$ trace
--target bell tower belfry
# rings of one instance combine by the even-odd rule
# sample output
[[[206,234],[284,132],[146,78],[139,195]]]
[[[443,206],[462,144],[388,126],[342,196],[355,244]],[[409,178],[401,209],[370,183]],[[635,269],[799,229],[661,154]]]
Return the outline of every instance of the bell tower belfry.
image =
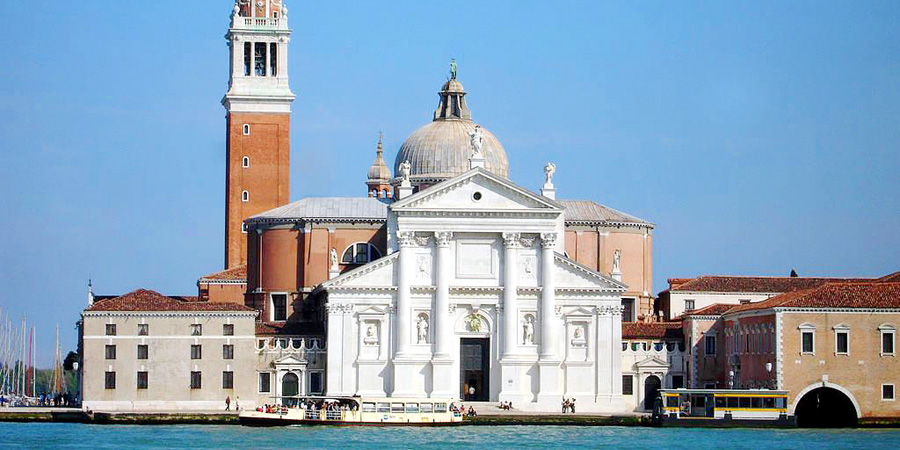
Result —
[[[290,121],[291,106],[295,97],[289,86],[288,67],[288,50],[291,34],[288,24],[288,9],[282,0],[236,0],[226,38],[230,49],[230,71],[229,88],[222,101],[227,113],[225,269],[247,264],[247,233],[242,222],[248,217],[289,203]]]

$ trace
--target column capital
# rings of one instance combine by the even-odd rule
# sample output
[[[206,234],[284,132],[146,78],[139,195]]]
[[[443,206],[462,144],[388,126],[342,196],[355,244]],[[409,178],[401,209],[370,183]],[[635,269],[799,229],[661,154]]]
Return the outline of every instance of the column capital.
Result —
[[[549,233],[541,233],[540,237],[543,248],[550,248],[554,247],[557,239],[558,234],[554,232]]]
[[[415,232],[411,231],[397,231],[396,236],[398,244],[402,247],[411,247],[416,246],[416,239]]]
[[[452,238],[453,233],[448,231],[439,231],[434,233],[434,237],[435,241],[437,247],[448,247]]]
[[[521,233],[507,232],[503,232],[502,236],[504,243],[504,247],[509,249],[518,248],[521,244]]]

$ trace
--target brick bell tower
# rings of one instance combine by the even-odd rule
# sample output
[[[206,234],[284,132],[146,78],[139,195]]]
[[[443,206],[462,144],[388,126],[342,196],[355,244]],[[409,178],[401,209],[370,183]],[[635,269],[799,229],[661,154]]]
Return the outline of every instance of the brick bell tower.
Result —
[[[226,36],[230,50],[230,71],[229,90],[221,101],[227,112],[225,269],[247,264],[247,234],[242,222],[248,217],[289,203],[290,121],[291,106],[295,97],[289,86],[288,67],[288,48],[291,32],[288,26],[288,10],[281,0],[237,0],[234,5],[230,27]]]

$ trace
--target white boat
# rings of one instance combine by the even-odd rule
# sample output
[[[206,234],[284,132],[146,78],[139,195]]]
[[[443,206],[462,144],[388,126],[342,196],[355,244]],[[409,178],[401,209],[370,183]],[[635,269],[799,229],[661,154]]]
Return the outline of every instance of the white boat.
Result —
[[[428,426],[456,425],[462,423],[462,414],[458,409],[458,399],[442,398],[353,397],[280,397],[280,404],[240,412],[239,417],[241,424],[251,426],[279,426],[299,424],[312,425],[365,426],[393,426],[397,425]]]

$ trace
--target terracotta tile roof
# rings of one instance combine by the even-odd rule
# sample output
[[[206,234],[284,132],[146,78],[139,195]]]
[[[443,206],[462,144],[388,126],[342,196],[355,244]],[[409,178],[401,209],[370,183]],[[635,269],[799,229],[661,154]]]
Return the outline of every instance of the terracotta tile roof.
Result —
[[[681,322],[653,322],[649,323],[637,322],[622,322],[622,335],[623,339],[658,338],[665,338],[682,339],[683,335]]]
[[[196,301],[196,297],[172,297],[163,295],[151,290],[139,289],[121,296],[96,300],[94,304],[86,309],[86,311],[144,311],[148,312],[163,311],[232,311],[239,312],[256,310],[241,305],[226,303],[212,303]]]
[[[695,310],[686,312],[681,316],[690,316],[713,315],[720,315],[737,306],[733,304],[725,304],[717,303]]]
[[[775,307],[790,308],[900,308],[900,283],[858,282],[856,283],[828,283],[817,288],[798,291],[782,294],[760,302],[736,306],[728,311],[728,314],[745,311],[761,310]]]
[[[209,281],[242,281],[246,282],[247,278],[247,265],[241,265],[233,268],[213,273],[200,278],[200,282]]]
[[[877,281],[880,282],[900,282],[900,271],[898,271],[878,279]]]
[[[671,291],[712,292],[741,292],[764,293],[781,293],[813,288],[832,282],[869,282],[874,280],[870,278],[837,278],[815,277],[770,277],[748,276],[701,276],[682,283],[676,287],[672,287]]]

